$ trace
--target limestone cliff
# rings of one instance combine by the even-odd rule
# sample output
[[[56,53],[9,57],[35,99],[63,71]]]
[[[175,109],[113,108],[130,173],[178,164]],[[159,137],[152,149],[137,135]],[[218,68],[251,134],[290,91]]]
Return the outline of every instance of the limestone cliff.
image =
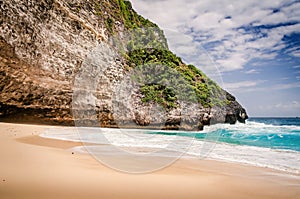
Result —
[[[223,90],[194,66],[183,63],[181,59],[168,50],[167,43],[162,31],[153,23],[137,14],[132,8],[129,2],[121,0],[5,0],[0,3],[0,121],[7,121],[74,125],[74,120],[77,125],[116,127],[139,127],[171,129],[202,129],[204,125],[216,123],[227,123],[244,122],[247,117],[246,111],[235,99],[232,95]],[[149,75],[142,74],[144,83],[140,82],[126,87],[129,76],[134,77],[139,76],[139,65],[156,68],[155,72],[163,75],[162,70],[165,66],[171,75],[165,80],[149,79],[145,82]],[[187,87],[181,87],[181,91],[177,93],[178,88],[170,89],[161,82],[169,82],[173,79],[181,79]],[[179,95],[184,95],[189,102],[181,103]],[[90,86],[90,82],[94,82],[92,92]],[[148,74],[154,73],[148,70]],[[98,56],[96,60],[92,58]]]

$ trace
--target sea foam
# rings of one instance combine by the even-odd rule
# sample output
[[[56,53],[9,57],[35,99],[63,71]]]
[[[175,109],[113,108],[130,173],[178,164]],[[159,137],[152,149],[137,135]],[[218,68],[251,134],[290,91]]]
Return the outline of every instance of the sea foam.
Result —
[[[296,174],[300,174],[300,153],[298,150],[300,138],[300,126],[290,125],[289,126],[281,125],[281,126],[250,121],[246,124],[228,125],[230,124],[218,124],[206,127],[203,132],[178,132],[131,129],[80,128],[69,127],[48,129],[41,135],[42,137],[88,143],[90,145],[71,149],[83,153],[91,152],[95,153],[104,151],[103,145],[112,146],[130,153],[139,153],[149,156],[154,155],[163,157],[168,156],[182,156],[202,159],[204,158],[229,162],[233,162],[274,169]],[[112,152],[106,151],[110,156]],[[119,152],[116,149],[114,153]]]

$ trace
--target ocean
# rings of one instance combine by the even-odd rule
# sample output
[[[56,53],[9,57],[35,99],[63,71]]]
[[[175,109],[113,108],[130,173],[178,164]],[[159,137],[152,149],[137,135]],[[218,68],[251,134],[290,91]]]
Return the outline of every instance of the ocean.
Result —
[[[282,171],[293,174],[300,174],[300,118],[249,118],[245,124],[238,124],[234,125],[226,124],[218,124],[205,127],[204,131],[198,132],[186,132],[131,129],[80,128],[71,128],[67,127],[58,129],[48,129],[41,135],[42,137],[74,141],[80,141],[87,144],[82,147],[76,147],[70,150],[82,153],[89,153],[103,163],[118,170],[125,171],[134,172],[137,167],[131,168],[120,168],[119,164],[110,161],[106,157],[113,155],[120,155],[128,157],[129,163],[138,164],[137,159],[153,161],[152,157],[160,157],[160,161],[164,158],[169,161],[164,161],[151,167],[137,170],[137,172],[150,171],[166,166],[180,157],[187,158],[209,159],[250,165],[269,168]],[[140,162],[145,168],[146,162]]]

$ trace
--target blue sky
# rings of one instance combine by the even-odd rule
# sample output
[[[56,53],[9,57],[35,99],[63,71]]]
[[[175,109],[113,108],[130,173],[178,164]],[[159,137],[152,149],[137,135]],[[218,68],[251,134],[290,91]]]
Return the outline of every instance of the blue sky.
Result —
[[[235,0],[131,0],[134,8],[138,13],[156,23],[164,30],[169,42],[169,47],[187,63],[194,64],[205,72],[225,89],[235,95],[240,103],[245,107],[250,116],[300,116],[300,1],[290,0],[245,0],[241,1]]]

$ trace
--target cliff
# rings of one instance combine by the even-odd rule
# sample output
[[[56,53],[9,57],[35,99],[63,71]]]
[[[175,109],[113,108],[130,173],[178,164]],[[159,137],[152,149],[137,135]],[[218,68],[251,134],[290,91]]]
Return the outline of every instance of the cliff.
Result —
[[[204,124],[245,122],[247,115],[245,110],[232,95],[225,91],[194,66],[183,63],[181,59],[169,51],[166,39],[158,26],[139,15],[133,10],[129,2],[121,0],[24,0],[6,0],[0,2],[0,121],[45,123],[53,124],[114,127],[202,130]]]

